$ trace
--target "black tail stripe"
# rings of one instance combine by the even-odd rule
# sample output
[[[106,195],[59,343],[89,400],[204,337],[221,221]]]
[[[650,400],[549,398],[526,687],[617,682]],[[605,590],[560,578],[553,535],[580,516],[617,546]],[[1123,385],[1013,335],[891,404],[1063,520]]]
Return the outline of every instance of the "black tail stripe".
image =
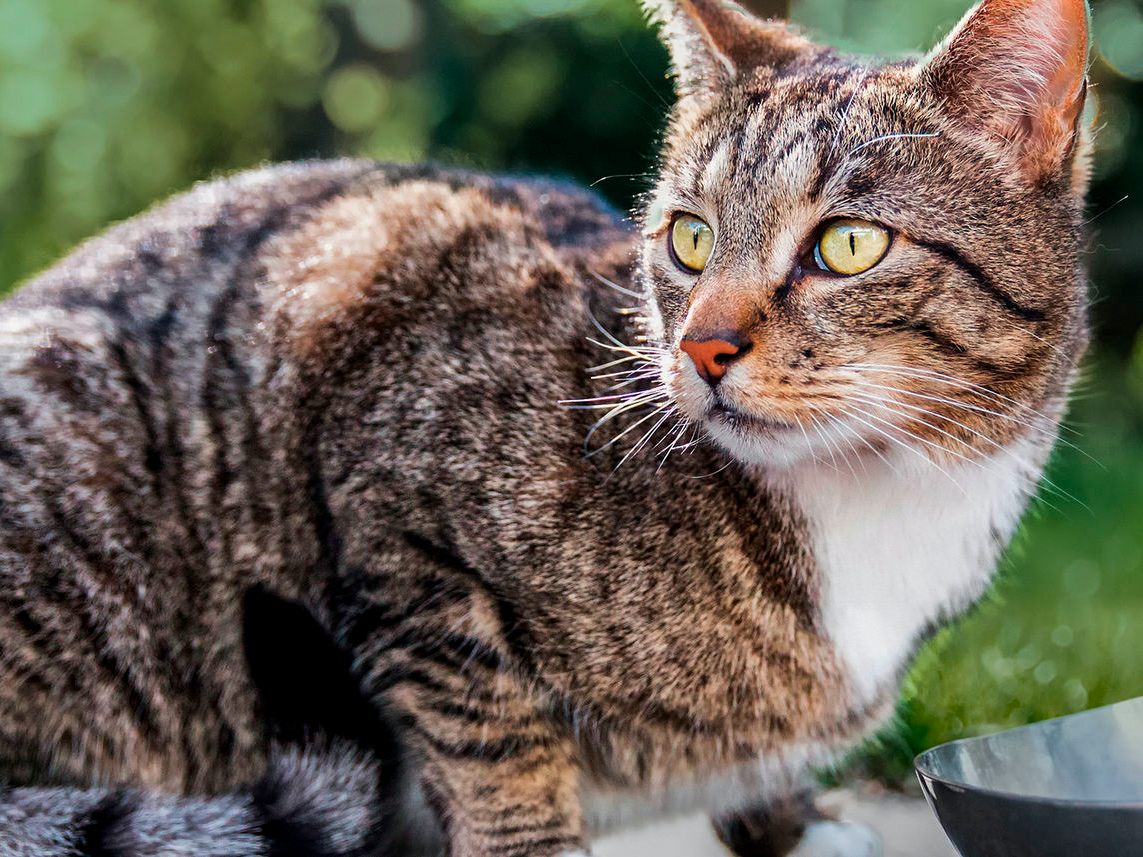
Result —
[[[121,842],[130,817],[138,808],[138,798],[131,793],[126,791],[117,791],[104,798],[90,811],[89,816],[80,829],[74,843],[70,857],[130,857],[129,853],[112,841],[112,835],[118,833],[115,838]]]

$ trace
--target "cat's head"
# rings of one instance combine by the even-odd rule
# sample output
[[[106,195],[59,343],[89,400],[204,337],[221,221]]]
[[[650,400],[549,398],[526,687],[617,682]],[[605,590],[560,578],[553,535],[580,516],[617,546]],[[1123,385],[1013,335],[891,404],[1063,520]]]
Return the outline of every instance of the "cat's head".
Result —
[[[988,456],[1018,436],[1039,433],[1047,447],[1086,339],[1083,209],[1089,142],[1083,115],[1089,36],[1085,0],[984,0],[931,55],[916,61],[870,64],[840,56],[776,22],[764,22],[721,0],[646,0],[671,53],[679,97],[668,128],[659,179],[644,210],[643,277],[649,297],[649,335],[664,347],[660,370],[677,407],[740,460],[777,466],[841,455],[908,452],[936,460]]]

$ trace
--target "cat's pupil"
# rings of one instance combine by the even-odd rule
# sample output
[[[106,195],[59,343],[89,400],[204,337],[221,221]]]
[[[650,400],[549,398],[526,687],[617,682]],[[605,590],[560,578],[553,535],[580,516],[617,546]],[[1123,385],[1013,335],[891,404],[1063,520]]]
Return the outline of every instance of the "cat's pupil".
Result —
[[[856,256],[856,233],[851,231],[849,236],[849,240],[851,251],[851,255]]]

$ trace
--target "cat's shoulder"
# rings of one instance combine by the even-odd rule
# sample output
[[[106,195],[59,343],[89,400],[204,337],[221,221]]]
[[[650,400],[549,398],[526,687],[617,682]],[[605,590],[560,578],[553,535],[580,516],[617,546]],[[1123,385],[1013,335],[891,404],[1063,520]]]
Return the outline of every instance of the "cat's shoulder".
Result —
[[[389,326],[404,318],[449,324],[469,314],[523,330],[541,314],[554,324],[556,315],[569,312],[582,317],[581,302],[607,279],[628,279],[638,237],[630,221],[589,191],[568,182],[544,178],[488,175],[424,165],[410,166],[377,165],[342,192],[319,203],[302,223],[275,236],[260,252],[264,288],[280,314],[304,341],[312,341],[311,330],[331,324],[349,330]]]

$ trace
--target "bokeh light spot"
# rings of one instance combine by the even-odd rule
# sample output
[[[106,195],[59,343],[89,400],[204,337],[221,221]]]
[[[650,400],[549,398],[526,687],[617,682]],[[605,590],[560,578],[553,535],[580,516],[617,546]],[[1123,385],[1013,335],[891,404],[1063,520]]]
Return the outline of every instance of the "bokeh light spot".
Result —
[[[533,47],[519,49],[505,57],[498,66],[492,69],[481,82],[478,95],[478,106],[480,113],[502,126],[517,127],[541,114],[560,84],[561,67],[553,54]]]
[[[352,7],[355,23],[362,38],[373,47],[383,51],[398,51],[410,47],[419,37],[423,29],[421,11],[409,0],[356,0]]]
[[[1134,3],[1114,0],[1097,6],[1094,12],[1093,27],[1096,42],[1103,57],[1109,66],[1123,76],[1133,79],[1143,79],[1143,12]]]
[[[31,61],[40,53],[52,30],[51,24],[30,0],[4,0],[0,5],[0,58],[14,62]]]
[[[331,121],[341,130],[351,133],[359,133],[373,128],[386,112],[391,100],[391,86],[389,81],[371,66],[363,64],[356,64],[339,70],[329,79],[323,97],[323,106]]]
[[[1074,637],[1074,633],[1072,629],[1069,625],[1059,625],[1052,631],[1051,640],[1057,647],[1066,648],[1072,644]]]

